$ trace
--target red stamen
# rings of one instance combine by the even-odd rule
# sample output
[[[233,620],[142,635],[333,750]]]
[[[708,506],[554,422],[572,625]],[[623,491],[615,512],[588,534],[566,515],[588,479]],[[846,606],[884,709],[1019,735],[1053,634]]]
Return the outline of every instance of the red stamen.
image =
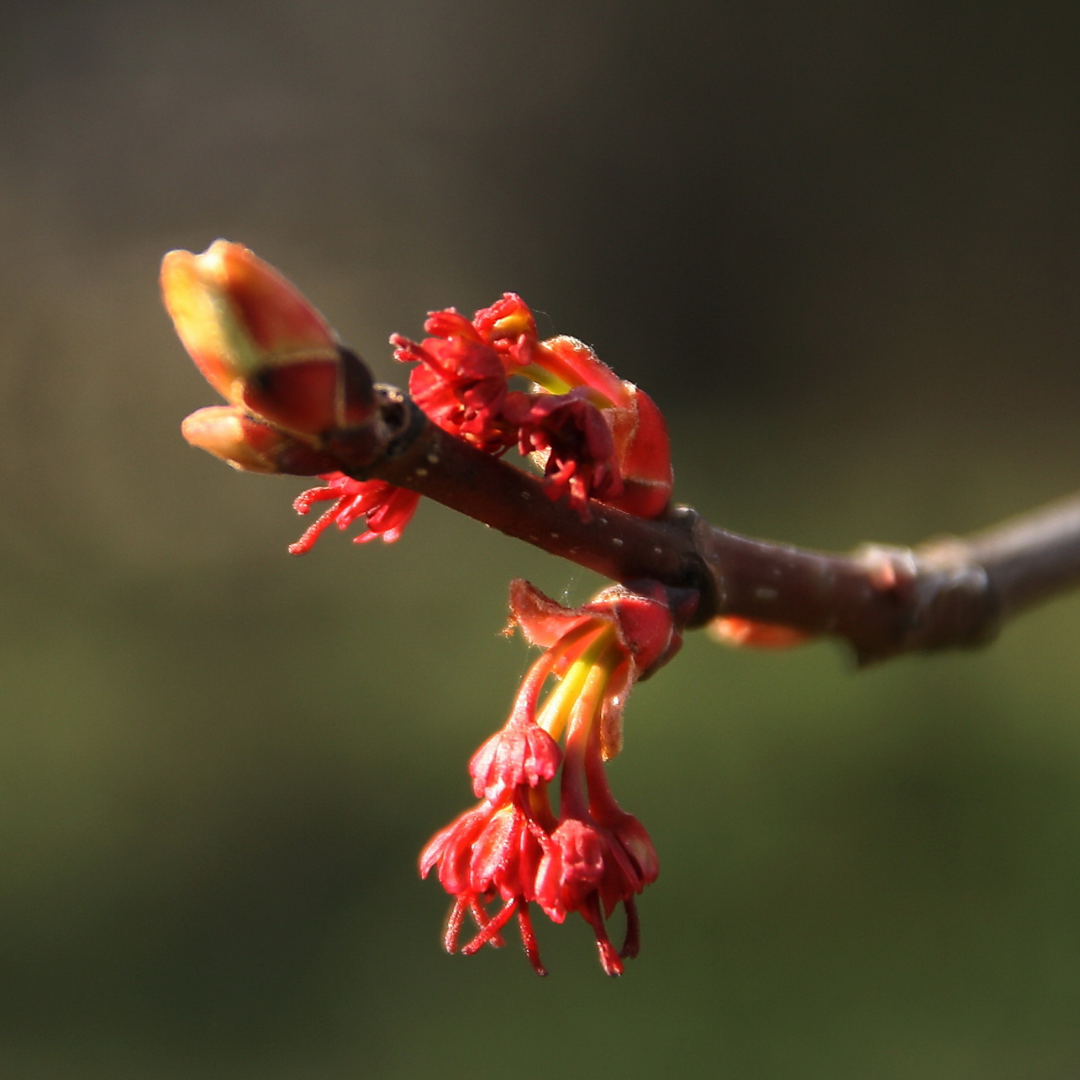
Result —
[[[461,949],[461,954],[467,956],[472,955],[495,937],[514,913],[518,906],[519,898],[515,897],[505,903],[503,907],[480,931],[474,938]]]
[[[536,974],[542,977],[546,977],[548,973],[541,963],[538,946],[532,925],[530,912],[528,903],[521,903],[517,910],[518,923],[525,951],[528,958]]]
[[[475,895],[470,898],[469,905],[470,912],[479,930],[483,930],[489,925],[490,918],[478,898]],[[499,948],[503,947],[505,943],[500,934],[495,933],[488,943],[494,948]]]
[[[466,908],[470,902],[464,894],[457,896],[447,919],[443,940],[445,950],[452,955],[456,950],[458,937]]]
[[[334,520],[338,508],[345,499],[338,498],[337,502],[309,527],[297,541],[290,545],[287,550],[290,554],[299,555],[307,553],[314,545],[320,536],[330,525]],[[308,501],[307,506],[310,507],[310,503],[322,497],[316,497]],[[307,509],[302,510],[298,512],[306,513]]]
[[[620,958],[610,940],[600,911],[598,898],[594,892],[579,909],[583,916],[593,929],[597,944],[600,963],[606,974],[612,977],[623,975],[624,967]]]

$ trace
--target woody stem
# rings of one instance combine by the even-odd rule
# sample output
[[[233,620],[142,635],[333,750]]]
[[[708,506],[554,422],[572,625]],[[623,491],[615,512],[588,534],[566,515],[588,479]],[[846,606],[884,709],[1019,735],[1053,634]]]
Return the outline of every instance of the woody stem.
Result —
[[[863,663],[908,652],[980,645],[992,639],[1005,620],[1039,602],[1080,584],[1080,495],[968,538],[937,539],[914,548],[867,546],[851,554],[831,554],[750,538],[713,526],[688,507],[675,506],[661,519],[645,520],[594,502],[588,523],[563,501],[551,502],[539,479],[438,429],[401,391],[379,386],[378,438],[373,441],[369,430],[336,432],[326,443],[346,473],[358,479],[381,479],[422,494],[503,532],[623,583],[649,578],[671,587],[696,590],[701,598],[691,625],[701,625],[718,615],[731,615],[839,637],[850,643]]]

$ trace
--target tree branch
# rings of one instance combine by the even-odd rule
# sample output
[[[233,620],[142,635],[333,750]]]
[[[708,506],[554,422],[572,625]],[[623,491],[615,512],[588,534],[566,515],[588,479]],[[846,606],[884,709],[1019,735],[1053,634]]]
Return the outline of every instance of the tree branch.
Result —
[[[648,577],[673,587],[696,589],[702,597],[691,625],[699,626],[722,614],[784,625],[849,641],[862,664],[907,652],[978,646],[993,639],[1003,621],[1034,604],[1080,584],[1080,495],[968,538],[937,538],[914,549],[867,545],[848,555],[823,553],[745,537],[711,525],[688,507],[675,507],[661,520],[644,520],[594,502],[587,522],[565,503],[548,500],[540,480],[439,430],[400,390],[378,386],[379,408],[375,427],[333,435],[328,445],[346,473],[358,479],[380,479],[415,491],[497,529],[623,583]]]

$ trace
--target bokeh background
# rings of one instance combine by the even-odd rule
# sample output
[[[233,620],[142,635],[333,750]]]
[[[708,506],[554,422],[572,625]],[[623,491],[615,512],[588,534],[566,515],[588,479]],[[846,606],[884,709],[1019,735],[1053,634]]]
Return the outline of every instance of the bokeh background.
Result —
[[[398,545],[356,549],[335,533],[299,561],[284,552],[302,526],[288,507],[302,481],[239,476],[181,443],[179,419],[214,399],[175,341],[157,298],[156,263],[167,248],[202,249],[218,235],[244,241],[299,282],[385,380],[401,380],[384,342],[392,330],[417,335],[429,307],[478,308],[510,288],[652,393],[672,419],[679,497],[731,528],[832,549],[976,528],[1080,486],[1080,9],[1074,3],[888,2],[341,0],[6,2],[0,13],[0,1070],[15,1080],[107,1080],[717,1076],[750,1079],[1071,1078],[1080,1073],[1080,600],[1062,599],[1024,618],[984,653],[905,659],[862,673],[831,643],[776,657],[726,652],[700,636],[630,704],[625,754],[612,769],[617,796],[651,828],[664,871],[643,899],[644,953],[618,982],[603,979],[584,924],[539,928],[551,978],[536,980],[514,944],[465,961],[438,948],[446,896],[416,876],[415,852],[469,801],[465,762],[502,719],[528,653],[497,636],[512,575],[579,602],[597,580],[430,505]]]

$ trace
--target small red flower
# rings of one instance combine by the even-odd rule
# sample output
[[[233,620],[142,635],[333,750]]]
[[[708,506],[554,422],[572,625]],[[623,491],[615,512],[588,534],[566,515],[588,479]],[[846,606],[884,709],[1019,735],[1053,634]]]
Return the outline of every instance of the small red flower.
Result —
[[[599,409],[585,398],[581,388],[564,395],[537,394],[528,399],[527,406],[512,415],[518,423],[518,450],[524,455],[531,455],[544,470],[546,495],[554,501],[565,496],[570,504],[588,521],[588,499],[607,501],[622,493],[622,482],[614,456],[615,448],[611,431]]]
[[[507,377],[499,356],[491,346],[484,342],[472,324],[452,309],[429,313],[424,329],[431,335],[419,344],[395,333],[390,340],[395,347],[395,357],[402,362],[419,361],[410,375],[410,393],[426,415],[442,429],[486,451],[499,452],[516,441],[516,433],[502,419],[501,410],[507,391]]]
[[[531,920],[529,904],[535,899],[535,877],[548,842],[546,834],[524,796],[497,806],[486,801],[464,814],[435,836],[420,855],[420,871],[423,878],[437,865],[440,883],[455,899],[445,928],[444,943],[447,952],[455,952],[465,914],[471,914],[478,933],[460,949],[464,955],[472,955],[486,944],[502,947],[501,930],[515,913],[526,954],[538,975],[548,974],[541,962]],[[484,904],[501,897],[504,905],[491,917]]]
[[[488,308],[480,309],[475,313],[472,323],[479,334],[503,355],[509,358],[508,362],[517,365],[522,363],[512,351],[521,347],[522,340],[534,343],[538,340],[535,319],[530,309],[518,295],[513,293],[504,293],[503,297]]]
[[[553,657],[547,654],[530,669],[523,681],[506,725],[483,744],[470,761],[469,769],[476,795],[494,803],[499,801],[506,792],[524,786],[535,788],[542,782],[551,780],[559,768],[561,752],[556,741],[536,723],[537,702],[544,683],[551,670]]]
[[[301,515],[307,515],[315,503],[333,500],[333,505],[318,518],[288,550],[292,554],[304,554],[312,548],[323,531],[333,523],[343,531],[363,515],[366,519],[366,530],[354,538],[354,543],[365,543],[380,537],[386,543],[396,542],[415,512],[421,496],[416,493],[379,480],[359,481],[337,472],[321,475],[326,487],[309,489],[296,498],[293,508]]]
[[[554,922],[563,923],[567,913],[579,912],[592,929],[596,938],[600,963],[606,974],[614,977],[623,973],[622,959],[636,956],[640,946],[639,929],[634,897],[647,883],[637,874],[618,842],[611,834],[577,818],[566,818],[552,836],[552,845],[540,865],[537,877],[537,899],[540,906]],[[627,933],[621,950],[616,950],[608,935],[604,919],[622,901],[627,908]]]
[[[513,346],[513,352],[523,365],[520,371],[555,393],[577,389],[601,410],[615,442],[608,470],[622,482],[592,495],[598,500],[635,515],[650,518],[658,517],[667,509],[673,484],[669,439],[662,413],[647,395],[631,383],[622,380],[585,344],[571,337],[560,336],[539,343],[524,333]]]

